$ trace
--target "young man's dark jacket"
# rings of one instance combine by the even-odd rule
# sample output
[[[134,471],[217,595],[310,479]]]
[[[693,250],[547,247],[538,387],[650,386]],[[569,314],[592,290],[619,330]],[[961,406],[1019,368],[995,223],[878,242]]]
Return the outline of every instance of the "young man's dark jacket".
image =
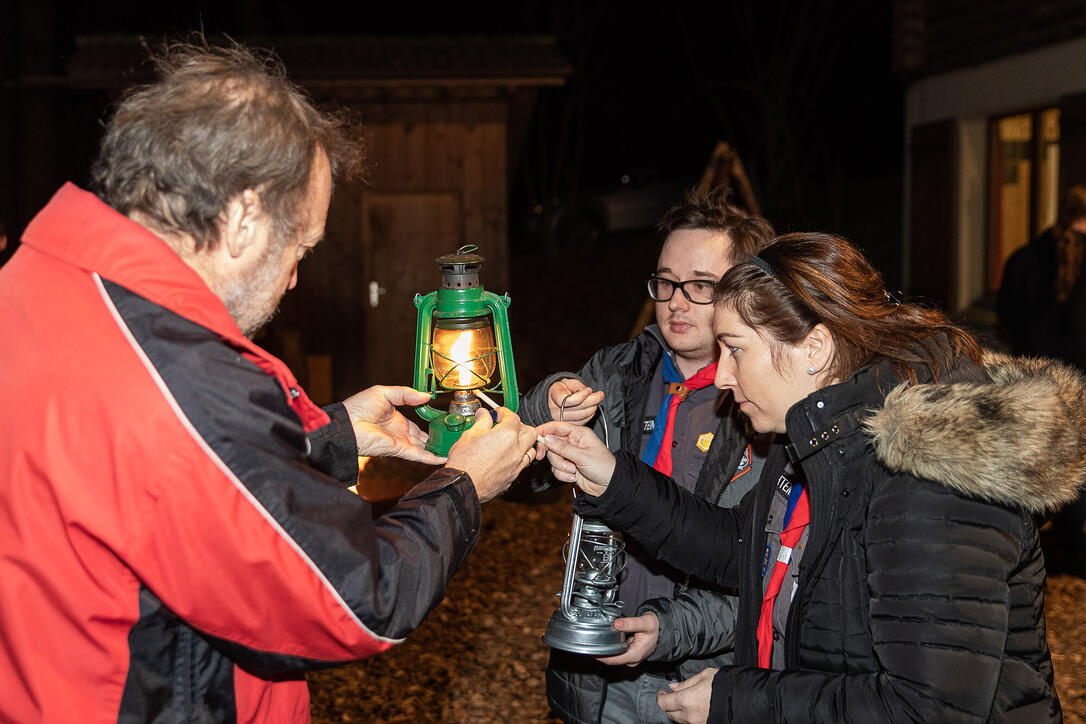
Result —
[[[628,343],[611,346],[598,351],[578,373],[560,372],[550,375],[525,395],[520,408],[522,419],[528,424],[538,425],[551,419],[547,396],[551,384],[561,379],[572,378],[605,392],[605,398],[592,426],[601,439],[607,439],[612,450],[622,450],[635,457],[639,456],[642,438],[641,425],[645,415],[645,404],[663,348],[653,332],[647,330]],[[731,480],[747,448],[748,430],[737,415],[732,414],[729,396],[718,413],[719,424],[701,467],[693,492],[698,498],[720,505],[736,505],[756,481],[751,473]],[[587,656],[554,651],[547,673],[547,697],[556,714],[568,722],[594,724],[599,721],[606,681],[603,675],[604,666]],[[725,655],[702,654],[705,658],[671,662],[665,666],[685,679],[704,668],[732,660],[729,650]],[[677,589],[685,588],[682,581],[676,581]]]
[[[787,658],[784,671],[756,668],[758,645],[755,634],[762,596],[761,570],[771,486],[761,486],[737,508],[726,510],[707,505],[624,452],[603,496],[579,496],[573,506],[580,514],[601,519],[639,541],[656,556],[695,576],[740,590],[735,666],[722,668],[713,681],[710,722],[1005,721],[1028,723],[1062,720],[1045,633],[1043,598],[1045,571],[1032,513],[1069,502],[1086,475],[1086,392],[1081,375],[1059,363],[987,355],[984,370],[964,363],[951,384],[922,384],[888,391],[898,382],[888,364],[863,369],[844,382],[817,391],[789,408],[786,421],[792,458],[805,472],[811,503],[810,535],[783,641]],[[771,453],[765,476],[784,467],[785,451]]]

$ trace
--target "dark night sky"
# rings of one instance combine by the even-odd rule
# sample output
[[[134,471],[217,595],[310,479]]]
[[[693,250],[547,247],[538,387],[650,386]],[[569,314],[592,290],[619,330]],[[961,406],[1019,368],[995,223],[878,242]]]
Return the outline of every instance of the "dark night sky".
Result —
[[[54,35],[56,70],[60,70],[75,35],[93,33],[183,34],[202,27],[209,35],[422,35],[553,34],[576,71],[564,88],[544,95],[537,111],[534,139],[550,148],[565,126],[572,140],[561,163],[544,168],[531,165],[514,179],[514,195],[541,195],[543,187],[560,196],[615,188],[624,173],[637,182],[664,179],[686,184],[697,180],[716,141],[727,140],[740,151],[767,214],[782,228],[847,229],[872,225],[857,217],[854,191],[874,180],[899,179],[901,170],[902,85],[890,70],[890,1],[772,0],[765,2],[578,2],[574,0],[440,4],[363,3],[340,7],[324,0],[249,2],[189,3],[48,3],[31,12],[44,14]]]

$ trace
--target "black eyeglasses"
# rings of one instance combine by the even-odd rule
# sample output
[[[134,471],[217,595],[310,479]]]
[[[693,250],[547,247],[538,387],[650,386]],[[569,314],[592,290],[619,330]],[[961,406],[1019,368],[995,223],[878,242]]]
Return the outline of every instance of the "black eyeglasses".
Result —
[[[676,281],[652,275],[647,281],[649,294],[652,299],[659,302],[669,301],[672,297],[676,288],[680,289],[685,298],[691,303],[704,305],[713,303],[713,293],[716,283],[715,281],[698,279],[683,281]]]

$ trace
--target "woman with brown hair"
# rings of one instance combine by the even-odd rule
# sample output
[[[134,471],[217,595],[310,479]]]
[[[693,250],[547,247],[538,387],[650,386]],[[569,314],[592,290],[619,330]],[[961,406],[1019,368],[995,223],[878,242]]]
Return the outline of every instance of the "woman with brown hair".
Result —
[[[1086,474],[1086,419],[1083,378],[1058,362],[1014,359],[982,352],[973,339],[934,310],[896,301],[863,256],[844,239],[822,233],[781,236],[748,262],[734,266],[718,283],[714,330],[722,351],[715,384],[730,391],[755,429],[788,437],[767,462],[760,483],[736,509],[720,510],[695,499],[629,455],[612,456],[587,430],[553,422],[543,426],[555,474],[582,489],[573,506],[580,515],[600,519],[638,541],[653,554],[696,578],[740,590],[736,632],[736,666],[706,670],[657,697],[674,721],[1060,721],[1045,634],[1043,603],[1044,566],[1032,514],[1067,503]]]

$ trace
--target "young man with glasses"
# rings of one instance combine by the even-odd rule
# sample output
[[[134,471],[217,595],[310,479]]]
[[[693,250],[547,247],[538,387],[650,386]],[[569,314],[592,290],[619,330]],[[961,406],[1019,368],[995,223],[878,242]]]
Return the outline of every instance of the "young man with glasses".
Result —
[[[664,240],[656,270],[647,280],[648,291],[656,306],[656,322],[630,342],[600,349],[578,373],[560,372],[551,375],[526,394],[520,409],[525,423],[536,425],[552,419],[592,425],[612,450],[628,449],[687,489],[718,505],[735,506],[757,479],[762,457],[750,448],[750,434],[713,385],[718,349],[712,328],[714,285],[734,263],[750,258],[775,236],[769,223],[729,204],[724,191],[702,192],[694,190],[665,214],[658,227]],[[547,695],[555,714],[568,723],[584,724],[602,722],[641,723],[670,721],[656,704],[656,691],[667,690],[667,682],[684,679],[721,660],[645,661],[634,667],[636,643],[629,653],[610,659],[608,663],[631,662],[631,666],[607,666],[588,656],[553,651],[547,674]],[[688,582],[679,573],[630,546],[630,557],[619,588],[625,617],[636,616],[645,600],[686,596]]]

